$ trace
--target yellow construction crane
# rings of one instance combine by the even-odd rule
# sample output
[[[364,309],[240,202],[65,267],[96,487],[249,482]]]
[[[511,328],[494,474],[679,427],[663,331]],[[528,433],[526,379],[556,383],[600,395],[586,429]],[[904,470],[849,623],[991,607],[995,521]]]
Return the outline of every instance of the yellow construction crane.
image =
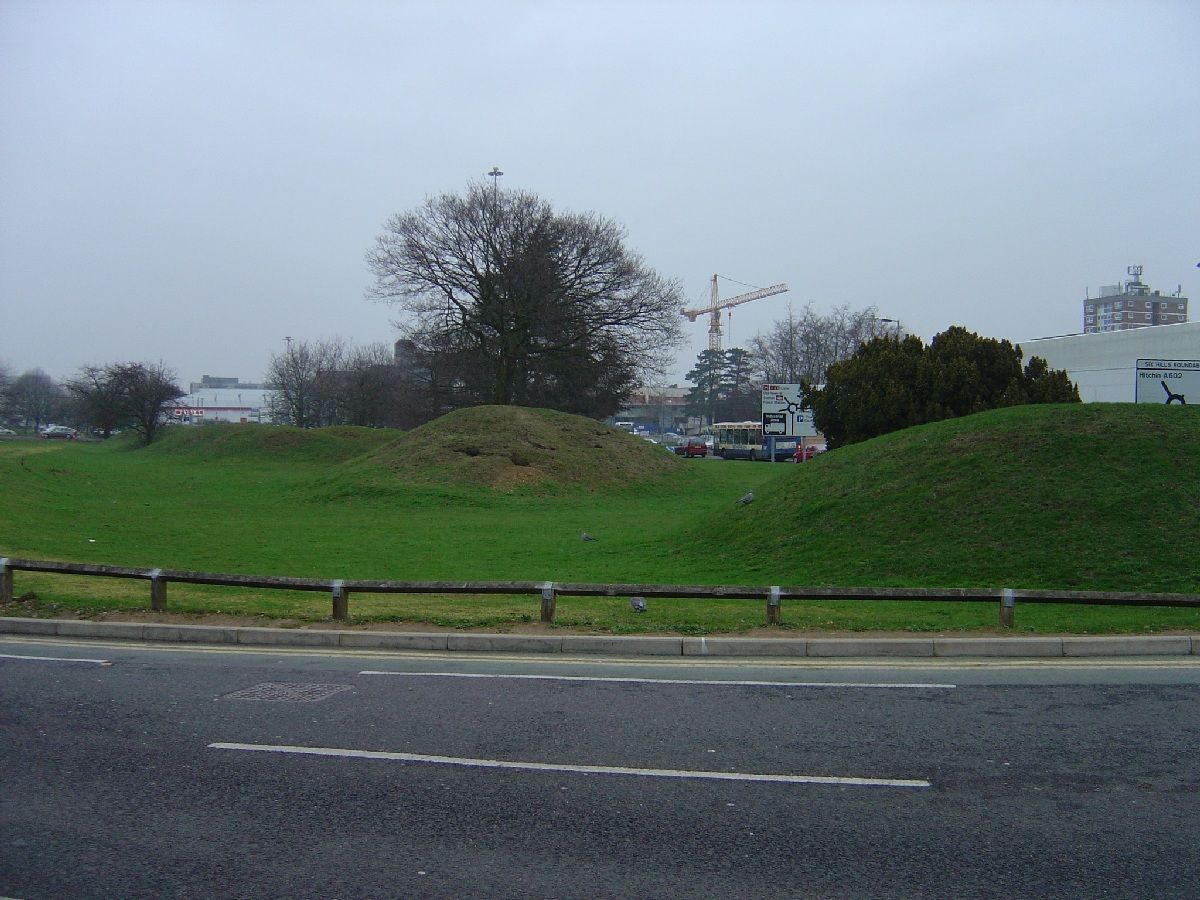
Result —
[[[712,276],[711,299],[709,306],[697,309],[680,309],[681,314],[694,323],[700,315],[710,314],[709,341],[709,350],[721,351],[721,311],[754,300],[789,291],[786,283],[777,284],[722,300],[719,297],[717,275]]]

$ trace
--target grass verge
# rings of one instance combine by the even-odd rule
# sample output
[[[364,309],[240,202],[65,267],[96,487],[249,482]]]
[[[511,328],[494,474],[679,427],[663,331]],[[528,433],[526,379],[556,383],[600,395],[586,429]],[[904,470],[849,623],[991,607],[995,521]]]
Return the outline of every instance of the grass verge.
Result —
[[[1200,592],[1200,564],[1181,549],[1200,528],[1200,410],[1091,405],[1003,410],[908,430],[824,455],[802,466],[676,459],[657,447],[573,417],[520,413],[505,426],[502,410],[459,411],[440,440],[432,422],[421,435],[422,453],[403,450],[412,437],[360,429],[306,432],[268,428],[177,429],[155,447],[15,441],[0,443],[0,554],[136,566],[333,578],[998,587]],[[654,600],[645,614],[635,614],[624,599],[560,598],[558,627],[624,633],[740,634],[763,625],[763,604],[747,601]],[[785,603],[782,630],[953,632],[993,629],[999,616],[994,605],[897,602]],[[523,628],[536,624],[538,598],[354,596],[350,612],[361,622],[421,623],[439,627]],[[3,614],[115,614],[148,606],[146,583],[17,573],[17,592],[38,596]],[[1197,630],[1200,614],[1190,610],[1027,605],[1018,607],[1018,630],[1033,633],[1116,633]],[[171,585],[168,606],[183,614],[248,616],[315,624],[329,617],[329,599],[321,595]],[[759,499],[745,507],[735,501],[752,488]]]

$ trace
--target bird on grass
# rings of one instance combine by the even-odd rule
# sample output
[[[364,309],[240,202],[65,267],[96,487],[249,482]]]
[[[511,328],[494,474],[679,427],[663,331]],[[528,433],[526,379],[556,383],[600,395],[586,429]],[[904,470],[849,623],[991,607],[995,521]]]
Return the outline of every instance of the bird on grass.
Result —
[[[749,491],[741,497],[737,502],[740,504],[745,505],[752,503],[756,499],[753,491]]]
[[[581,540],[585,542],[593,541],[598,540],[585,531],[584,530],[581,534]]]
[[[646,605],[645,598],[640,596],[630,597],[630,605],[634,612],[646,612]]]

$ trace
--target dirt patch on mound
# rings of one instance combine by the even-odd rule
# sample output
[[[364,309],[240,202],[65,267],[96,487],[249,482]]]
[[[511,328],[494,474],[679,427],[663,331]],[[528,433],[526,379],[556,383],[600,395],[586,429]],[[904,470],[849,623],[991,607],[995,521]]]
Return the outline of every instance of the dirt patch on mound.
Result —
[[[653,479],[678,470],[679,461],[662,446],[648,442],[591,419],[555,411],[506,406],[485,406],[458,410],[403,435],[400,439],[374,453],[369,462],[410,481],[446,484],[467,483],[508,491],[531,486],[597,487]]]

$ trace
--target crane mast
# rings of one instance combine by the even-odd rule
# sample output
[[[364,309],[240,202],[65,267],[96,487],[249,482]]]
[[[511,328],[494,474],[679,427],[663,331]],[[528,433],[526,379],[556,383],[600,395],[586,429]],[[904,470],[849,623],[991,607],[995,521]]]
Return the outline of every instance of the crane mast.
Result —
[[[721,311],[748,302],[788,291],[786,282],[759,289],[722,300],[719,296],[718,283],[718,274],[713,274],[711,285],[711,297],[709,306],[696,309],[680,309],[681,314],[694,323],[700,315],[710,314],[709,341],[709,350],[721,351]]]

